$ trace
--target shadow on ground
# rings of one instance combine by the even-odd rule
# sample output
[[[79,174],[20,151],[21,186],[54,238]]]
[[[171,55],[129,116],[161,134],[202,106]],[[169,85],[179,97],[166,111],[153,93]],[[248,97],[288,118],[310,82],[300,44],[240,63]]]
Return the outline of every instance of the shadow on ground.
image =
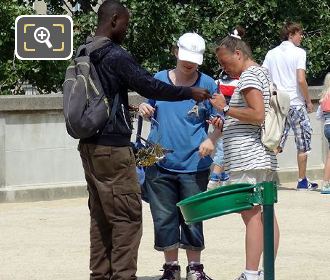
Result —
[[[161,278],[161,275],[156,275],[158,276],[144,276],[138,277],[138,280],[157,280]],[[187,278],[181,278],[181,280],[185,280]]]
[[[278,187],[278,190],[296,191],[295,192],[298,190],[295,188],[289,187],[285,187],[282,186]],[[313,192],[321,192],[321,188],[319,187],[318,189],[314,190],[300,190],[297,192],[310,192],[308,191]]]

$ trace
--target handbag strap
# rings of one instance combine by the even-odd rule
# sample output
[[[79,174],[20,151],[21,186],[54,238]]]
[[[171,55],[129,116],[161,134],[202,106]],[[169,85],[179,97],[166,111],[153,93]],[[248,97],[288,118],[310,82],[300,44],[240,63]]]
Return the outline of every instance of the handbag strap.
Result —
[[[140,114],[138,117],[137,129],[136,138],[135,142],[141,144],[141,139],[140,137],[142,132],[143,122],[143,118]]]

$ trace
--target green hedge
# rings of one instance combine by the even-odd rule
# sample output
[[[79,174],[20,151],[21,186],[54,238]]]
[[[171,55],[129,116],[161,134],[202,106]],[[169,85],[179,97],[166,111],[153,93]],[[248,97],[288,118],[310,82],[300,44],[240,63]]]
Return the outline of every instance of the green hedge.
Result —
[[[256,61],[261,63],[267,51],[280,43],[279,36],[279,30],[285,20],[289,19],[301,22],[305,30],[305,37],[302,47],[306,49],[308,58],[307,73],[310,84],[320,83],[330,68],[330,33],[328,29],[330,25],[330,8],[327,0],[293,0],[289,1],[225,0],[176,1],[166,0],[149,1],[133,0],[121,0],[132,12],[131,22],[125,46],[147,69],[153,73],[161,69],[174,67],[175,61],[170,49],[180,35],[193,30],[203,36],[207,43],[207,48],[204,65],[200,69],[214,77],[218,69],[213,50],[213,44],[217,37],[223,37],[235,26],[239,24],[246,28],[246,39],[251,45]],[[3,0],[0,6],[0,33],[0,90],[1,94],[22,93],[21,84],[25,81],[38,88],[39,92],[46,93],[59,90],[63,81],[67,61],[21,61],[14,59],[14,25],[15,19],[18,15],[34,13],[31,7],[34,0],[29,0],[29,5],[24,5],[22,0]],[[84,38],[93,31],[96,18],[93,8],[97,0],[68,0],[73,4],[80,3],[82,10],[72,15],[75,24],[74,47],[83,42]],[[60,0],[47,0],[49,13],[56,14],[64,13]]]

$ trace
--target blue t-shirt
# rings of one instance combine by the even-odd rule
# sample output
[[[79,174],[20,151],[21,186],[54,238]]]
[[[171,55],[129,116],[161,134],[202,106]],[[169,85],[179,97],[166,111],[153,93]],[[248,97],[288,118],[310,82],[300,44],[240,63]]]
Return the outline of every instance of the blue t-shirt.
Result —
[[[210,156],[201,158],[199,154],[199,146],[207,137],[208,125],[206,121],[211,114],[215,114],[218,112],[212,106],[208,100],[198,103],[198,114],[192,113],[188,114],[197,103],[193,99],[173,102],[163,101],[158,101],[149,99],[148,101],[155,109],[154,117],[159,124],[155,122],[151,122],[151,128],[148,140],[154,143],[158,143],[167,149],[173,150],[173,153],[167,153],[165,159],[157,163],[160,167],[171,171],[183,173],[193,172],[206,170],[210,167],[212,160]],[[193,86],[207,89],[212,94],[217,90],[215,81],[211,77],[199,72],[199,77]],[[164,70],[155,75],[156,78],[169,84],[173,84],[169,77],[169,70]]]

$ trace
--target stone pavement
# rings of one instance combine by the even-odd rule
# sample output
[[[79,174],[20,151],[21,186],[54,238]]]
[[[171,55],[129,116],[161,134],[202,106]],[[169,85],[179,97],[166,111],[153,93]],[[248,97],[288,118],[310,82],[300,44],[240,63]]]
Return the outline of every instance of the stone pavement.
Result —
[[[6,280],[88,280],[89,228],[89,219],[86,198],[60,200],[28,203],[14,203],[0,204],[0,280]],[[318,192],[298,192],[293,189],[295,184],[286,184],[279,190],[279,202],[276,207],[277,214],[281,230],[281,242],[276,267],[276,280],[298,279],[303,280],[325,280],[330,279],[330,196],[322,195]],[[206,248],[202,257],[207,274],[216,280],[227,279],[232,280],[241,272],[244,266],[244,227],[239,215],[233,214],[205,221],[205,230]],[[150,213],[148,205],[144,203],[144,233],[139,252],[138,275],[140,280],[157,279],[161,273],[159,270],[163,262],[162,254],[153,250],[153,231]],[[184,252],[180,252],[180,261],[183,271],[186,264]]]

